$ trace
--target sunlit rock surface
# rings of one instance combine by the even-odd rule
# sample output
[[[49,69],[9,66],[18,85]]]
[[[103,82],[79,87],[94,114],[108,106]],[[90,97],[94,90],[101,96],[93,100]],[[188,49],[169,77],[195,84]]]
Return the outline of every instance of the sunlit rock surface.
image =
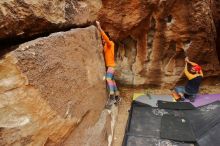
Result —
[[[106,100],[107,99],[105,81],[102,79],[105,74],[105,67],[102,52],[102,46],[100,36],[95,27],[92,26],[84,29],[76,29],[66,32],[55,33],[47,37],[37,39],[20,45],[13,51],[8,53],[1,57],[0,64],[0,130],[0,145],[19,145],[23,146],[30,145],[34,146],[53,145],[77,145],[102,146],[108,144],[108,136],[112,135],[111,128],[111,121],[114,121],[112,112],[107,110],[103,111]]]

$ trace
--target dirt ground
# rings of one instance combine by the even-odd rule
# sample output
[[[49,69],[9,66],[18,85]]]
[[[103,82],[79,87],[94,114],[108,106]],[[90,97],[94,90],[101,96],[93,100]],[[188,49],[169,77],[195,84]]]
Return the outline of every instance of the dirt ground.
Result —
[[[124,135],[125,129],[127,122],[130,106],[132,101],[132,97],[134,93],[140,93],[159,94],[170,94],[171,92],[170,90],[166,89],[140,89],[126,88],[124,87],[120,89],[121,93],[122,100],[120,104],[119,105],[118,119],[117,120],[114,135],[113,146],[122,146],[123,139]],[[204,86],[200,88],[200,93],[203,94],[211,94],[220,93],[220,83],[219,85],[213,86]]]

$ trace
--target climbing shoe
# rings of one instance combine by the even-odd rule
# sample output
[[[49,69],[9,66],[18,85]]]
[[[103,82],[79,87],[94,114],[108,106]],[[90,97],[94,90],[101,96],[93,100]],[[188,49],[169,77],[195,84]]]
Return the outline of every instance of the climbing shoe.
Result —
[[[191,96],[189,98],[190,102],[194,102],[195,101],[195,97]]]
[[[172,95],[174,100],[177,101],[181,101],[181,96],[175,92],[173,92]]]
[[[115,103],[116,105],[120,103],[121,101],[121,97],[117,96],[115,96],[116,103],[115,101]]]
[[[116,103],[115,96],[114,95],[110,95],[108,99],[105,107],[108,109],[110,109],[113,104]]]

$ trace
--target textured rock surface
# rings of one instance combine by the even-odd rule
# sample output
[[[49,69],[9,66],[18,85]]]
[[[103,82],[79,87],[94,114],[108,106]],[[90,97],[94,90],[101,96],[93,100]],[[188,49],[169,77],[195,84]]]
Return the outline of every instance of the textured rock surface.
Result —
[[[215,22],[217,34],[216,42],[216,46],[219,60],[220,60],[220,1],[217,0],[213,0],[211,1],[212,3],[213,17]]]
[[[107,145],[108,141],[108,135],[111,135],[111,129],[112,113],[103,110],[106,100],[106,94],[105,83],[102,79],[105,72],[105,67],[102,52],[102,47],[100,37],[95,27],[92,26],[84,29],[76,29],[66,32],[62,32],[53,34],[48,37],[38,39],[21,45],[13,51],[1,58],[0,63],[1,72],[0,73],[0,117],[5,117],[0,119],[0,145],[32,145],[36,146],[49,145],[56,145],[60,144],[65,145],[81,145],[85,144],[91,146],[95,145],[99,146]],[[87,140],[92,134],[94,139]]]
[[[101,0],[79,0],[81,1],[75,0],[4,0],[0,2],[0,39],[6,39],[11,37],[16,38],[23,37],[27,37],[42,33],[54,31],[56,30],[68,28],[72,26],[79,26],[88,24],[92,22],[96,19],[98,12],[102,5]]]
[[[189,56],[190,60],[197,62],[202,65],[204,72],[206,78],[213,76],[218,76],[220,68],[216,50],[216,44],[215,40],[216,36],[216,30],[213,17],[212,4],[209,0],[184,0],[156,0],[144,1],[140,0],[122,1],[119,2],[116,0],[111,1],[103,0],[103,7],[100,12],[99,16],[101,23],[105,30],[109,32],[114,40],[117,41],[118,47],[117,59],[118,69],[117,79],[123,84],[132,85],[149,85],[156,86],[171,87],[181,80],[185,55]]]

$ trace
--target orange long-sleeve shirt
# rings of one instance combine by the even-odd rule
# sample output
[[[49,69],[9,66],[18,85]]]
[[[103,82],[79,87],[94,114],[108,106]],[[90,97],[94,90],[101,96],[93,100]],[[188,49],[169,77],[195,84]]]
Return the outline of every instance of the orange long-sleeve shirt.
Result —
[[[106,35],[104,31],[101,31],[102,38],[103,38],[105,42],[104,49],[105,62],[107,67],[113,67],[115,66],[114,55],[114,42],[109,40],[108,36]]]

